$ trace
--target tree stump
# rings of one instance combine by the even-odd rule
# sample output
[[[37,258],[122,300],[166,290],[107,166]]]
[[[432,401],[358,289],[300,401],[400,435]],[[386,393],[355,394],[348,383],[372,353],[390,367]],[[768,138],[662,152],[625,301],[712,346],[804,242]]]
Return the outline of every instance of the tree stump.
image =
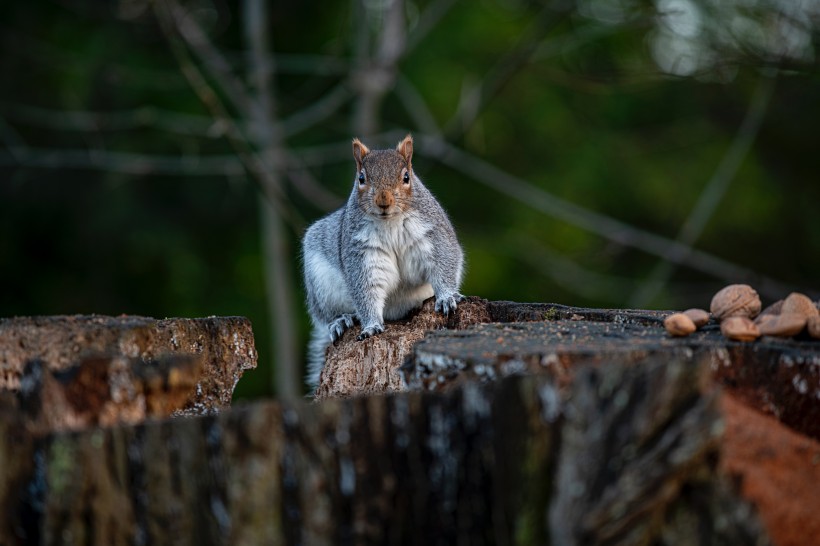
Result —
[[[19,394],[25,409],[40,429],[80,428],[92,425],[109,425],[119,422],[139,422],[148,417],[164,417],[174,414],[205,413],[229,406],[234,387],[244,372],[255,367],[257,358],[250,321],[240,317],[215,317],[199,319],[172,319],[160,320],[135,316],[79,316],[0,318],[0,390]]]
[[[334,364],[324,370],[325,399],[319,401],[258,402],[212,414],[101,427],[103,410],[72,432],[50,430],[38,409],[36,393],[55,388],[63,408],[107,408],[114,370],[131,369],[131,384],[141,385],[161,407],[172,403],[207,360],[206,352],[136,363],[140,356],[79,357],[64,367],[29,362],[17,392],[0,398],[0,543],[178,544],[634,544],[809,545],[820,533],[819,450],[811,418],[817,399],[817,342],[764,340],[753,344],[727,342],[711,327],[685,340],[668,338],[661,328],[662,312],[596,310],[471,299],[447,324],[474,324],[462,330],[425,331],[445,320],[425,309],[404,323],[387,326],[408,343],[399,351],[376,353],[376,340],[352,341],[353,331],[331,351],[369,356],[371,369],[360,368],[367,397],[351,389],[334,393]],[[403,374],[405,383],[390,384],[390,373]],[[404,390],[373,396],[374,388]],[[81,392],[90,393],[84,405],[75,404]]]

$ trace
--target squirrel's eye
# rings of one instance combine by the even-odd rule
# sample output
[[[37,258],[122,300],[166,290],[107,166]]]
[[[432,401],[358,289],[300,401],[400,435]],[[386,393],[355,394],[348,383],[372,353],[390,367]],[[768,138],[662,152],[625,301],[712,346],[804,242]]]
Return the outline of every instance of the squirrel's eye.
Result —
[[[403,182],[405,183],[409,183],[410,179],[410,177],[409,172],[405,171],[403,177]]]
[[[363,171],[359,173],[358,180],[360,184],[364,184],[365,182],[365,175]]]

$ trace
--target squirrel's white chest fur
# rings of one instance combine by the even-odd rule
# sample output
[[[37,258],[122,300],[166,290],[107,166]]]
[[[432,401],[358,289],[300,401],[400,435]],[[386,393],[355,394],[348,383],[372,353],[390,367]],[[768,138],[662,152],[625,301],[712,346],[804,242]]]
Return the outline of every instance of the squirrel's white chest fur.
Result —
[[[324,319],[314,316],[318,326],[325,326],[324,321],[345,313],[353,314],[356,310],[351,291],[363,291],[366,283],[371,296],[383,301],[383,318],[389,320],[400,319],[435,293],[429,281],[433,250],[428,234],[430,227],[410,212],[389,220],[369,219],[352,235],[353,242],[360,252],[339,252],[342,260],[362,260],[364,278],[346,279],[342,270],[327,256],[319,250],[320,245],[310,245],[304,256],[306,274],[317,303],[323,311]],[[340,228],[324,220],[308,238],[315,236],[321,231],[326,231],[329,235]],[[343,263],[343,268],[349,270],[354,269],[350,263]]]
[[[384,319],[393,320],[400,318],[427,298],[433,296],[433,290],[428,281],[429,275],[429,264],[433,254],[432,244],[427,235],[430,227],[413,214],[405,214],[400,217],[384,221],[375,219],[364,224],[353,237],[364,249],[362,257],[370,276],[369,281],[380,290],[385,300]]]

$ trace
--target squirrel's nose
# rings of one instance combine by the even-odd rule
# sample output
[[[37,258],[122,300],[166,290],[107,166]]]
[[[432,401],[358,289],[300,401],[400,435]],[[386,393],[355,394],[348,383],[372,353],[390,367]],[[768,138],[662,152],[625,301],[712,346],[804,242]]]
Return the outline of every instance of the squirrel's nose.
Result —
[[[394,201],[393,196],[388,192],[381,192],[376,195],[375,203],[377,206],[385,211],[393,205]]]

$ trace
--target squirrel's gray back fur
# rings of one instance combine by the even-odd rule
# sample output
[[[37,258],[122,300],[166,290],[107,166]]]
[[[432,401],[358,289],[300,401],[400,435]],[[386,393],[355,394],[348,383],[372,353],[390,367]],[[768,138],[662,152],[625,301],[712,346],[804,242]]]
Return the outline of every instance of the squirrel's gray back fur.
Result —
[[[308,309],[314,326],[308,357],[308,382],[313,388],[317,385],[328,345],[356,320],[362,323],[362,338],[383,331],[383,321],[400,319],[430,296],[436,295],[436,309],[446,313],[451,312],[462,297],[459,290],[463,274],[463,253],[453,228],[444,210],[411,169],[412,140],[409,136],[399,146],[409,144],[409,153],[401,154],[394,150],[370,150],[354,140],[354,156],[357,144],[364,150],[357,159],[362,177],[366,176],[366,184],[356,181],[346,205],[311,225],[304,236],[302,249]],[[399,210],[385,219],[373,212]],[[405,170],[409,175],[403,185],[395,181]],[[390,207],[380,201],[379,191],[383,201],[388,198]],[[387,198],[385,191],[393,193]]]

